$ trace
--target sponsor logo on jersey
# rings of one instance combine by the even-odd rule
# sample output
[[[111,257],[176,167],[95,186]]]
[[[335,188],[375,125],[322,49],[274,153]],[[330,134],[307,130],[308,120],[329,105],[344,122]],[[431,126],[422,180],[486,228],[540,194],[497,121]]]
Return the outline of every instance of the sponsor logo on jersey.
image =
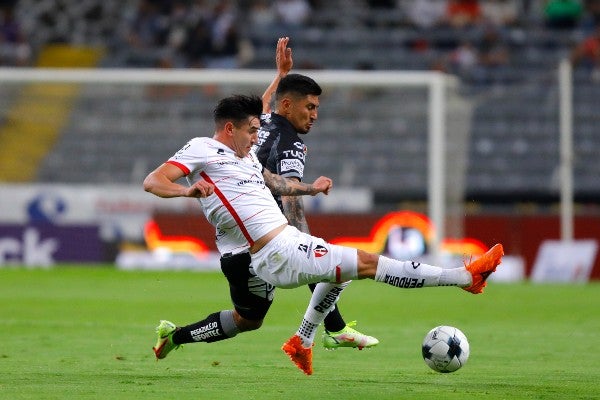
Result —
[[[316,258],[322,257],[326,255],[328,252],[327,248],[321,245],[317,245],[314,250],[314,254]]]
[[[261,122],[268,124],[271,123],[272,119],[272,114],[270,113],[263,113],[265,114],[261,114],[260,118]]]
[[[294,146],[300,150],[305,154],[306,154],[306,147],[304,143],[302,142],[296,141],[298,142],[294,142]]]
[[[231,161],[227,160],[229,161],[218,161],[217,164],[221,166],[226,165],[236,165],[240,162],[236,161]]]
[[[225,154],[225,150],[221,148],[218,148],[217,150],[217,154],[222,155],[224,155]]]
[[[242,186],[248,184],[258,184],[264,187],[265,183],[264,180],[260,179],[256,174],[254,174],[249,178],[251,179],[243,179],[239,181],[238,181],[237,185],[240,186]]]
[[[189,140],[181,149],[177,151],[174,157],[176,159],[178,159],[181,154],[185,151],[191,146],[191,142]]]
[[[416,269],[421,265],[420,262],[418,262],[412,261],[411,264],[414,270],[415,269]]]
[[[298,247],[298,250],[303,251],[301,252],[307,253],[308,251],[308,245],[304,244],[300,244]]]
[[[309,243],[311,244],[300,244],[297,249],[300,251],[301,251],[306,254],[306,258],[308,259],[313,252],[313,242]]]
[[[297,171],[301,174],[303,174],[304,165],[303,164],[300,160],[296,159],[284,159],[280,161],[280,169],[282,173],[290,171]]]
[[[303,150],[286,150],[282,152],[283,156],[289,158],[295,158],[304,161],[305,159],[305,151]]]
[[[252,147],[256,150],[263,145],[270,135],[271,132],[261,127],[258,131],[257,134],[258,138],[257,143]]]

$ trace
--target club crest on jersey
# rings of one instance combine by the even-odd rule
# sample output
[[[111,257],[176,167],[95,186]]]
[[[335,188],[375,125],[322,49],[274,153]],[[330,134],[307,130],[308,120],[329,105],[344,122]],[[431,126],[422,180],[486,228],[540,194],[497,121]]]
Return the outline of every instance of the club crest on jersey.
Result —
[[[313,251],[316,258],[317,258],[325,256],[328,252],[327,248],[321,245],[317,245],[314,249]]]

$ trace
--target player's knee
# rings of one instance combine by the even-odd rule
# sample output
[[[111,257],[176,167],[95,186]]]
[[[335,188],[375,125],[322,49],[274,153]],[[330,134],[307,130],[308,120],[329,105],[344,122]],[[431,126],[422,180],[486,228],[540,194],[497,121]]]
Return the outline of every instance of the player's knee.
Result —
[[[248,319],[243,317],[234,309],[234,320],[236,325],[241,332],[250,331],[259,329],[262,325],[264,319]]]
[[[357,271],[359,279],[374,278],[376,273],[379,255],[366,252],[362,250],[358,250],[358,262]]]
[[[246,331],[250,331],[259,329],[262,325],[263,321],[263,319],[258,320],[254,320],[246,319],[242,317],[238,326],[238,327],[242,332]]]

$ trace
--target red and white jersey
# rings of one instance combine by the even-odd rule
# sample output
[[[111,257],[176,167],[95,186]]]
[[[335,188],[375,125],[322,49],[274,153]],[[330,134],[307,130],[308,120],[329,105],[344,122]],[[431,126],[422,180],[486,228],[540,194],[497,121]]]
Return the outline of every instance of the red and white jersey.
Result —
[[[243,159],[237,157],[232,149],[214,139],[206,137],[196,137],[191,140],[171,158],[167,162],[180,168],[185,174],[189,185],[203,179],[215,185],[215,193],[207,198],[198,198],[206,218],[216,229],[216,245],[222,255],[229,253],[236,254],[245,251],[258,239],[277,227],[287,223],[287,220],[278,207],[269,189],[265,184],[261,165],[253,151]]]

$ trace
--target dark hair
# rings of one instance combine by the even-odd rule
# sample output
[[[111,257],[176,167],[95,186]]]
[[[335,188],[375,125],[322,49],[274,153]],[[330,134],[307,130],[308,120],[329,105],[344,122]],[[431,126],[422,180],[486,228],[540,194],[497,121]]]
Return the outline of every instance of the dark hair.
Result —
[[[276,90],[276,99],[278,99],[285,94],[294,94],[302,96],[313,95],[317,96],[321,95],[322,91],[321,87],[311,78],[307,76],[299,74],[289,74],[280,80]]]
[[[244,120],[251,116],[259,117],[262,112],[262,102],[261,98],[255,95],[234,95],[221,99],[216,106],[213,112],[214,120],[217,125],[227,121],[232,121],[239,122]]]

